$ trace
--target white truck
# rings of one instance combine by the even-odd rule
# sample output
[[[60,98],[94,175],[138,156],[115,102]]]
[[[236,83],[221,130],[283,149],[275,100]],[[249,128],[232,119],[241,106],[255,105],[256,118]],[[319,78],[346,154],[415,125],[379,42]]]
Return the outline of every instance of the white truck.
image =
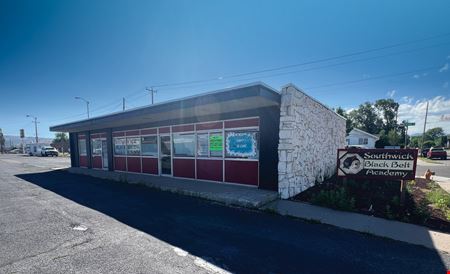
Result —
[[[33,143],[29,144],[26,144],[25,150],[26,154],[30,155],[31,156],[42,156],[41,153],[42,148],[48,146],[48,144],[40,143]]]

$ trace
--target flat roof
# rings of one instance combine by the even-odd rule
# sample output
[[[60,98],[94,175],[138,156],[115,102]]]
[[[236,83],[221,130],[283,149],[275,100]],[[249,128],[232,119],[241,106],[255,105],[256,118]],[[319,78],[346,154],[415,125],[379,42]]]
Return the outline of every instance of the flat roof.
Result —
[[[76,132],[100,129],[152,123],[175,119],[179,119],[227,113],[280,105],[280,100],[281,96],[279,92],[262,82],[257,82],[214,91],[168,101],[109,114],[91,118],[53,126],[50,127],[50,131],[59,132]]]

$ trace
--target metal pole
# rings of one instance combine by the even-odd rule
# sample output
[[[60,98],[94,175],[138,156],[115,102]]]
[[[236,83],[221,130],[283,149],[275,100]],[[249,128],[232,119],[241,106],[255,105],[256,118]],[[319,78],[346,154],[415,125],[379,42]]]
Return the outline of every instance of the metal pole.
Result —
[[[37,117],[34,117],[35,131],[35,137],[36,143],[39,143],[38,137],[37,122]]]
[[[122,101],[123,105],[123,111],[125,111],[125,97],[123,97],[123,103]]]
[[[427,101],[426,111],[424,125],[422,139],[421,149],[425,148],[423,147],[425,135],[426,129],[427,119],[428,111],[429,101]]]
[[[151,89],[147,88],[145,89],[150,92],[151,96],[151,104],[154,104],[154,93],[155,93],[158,91],[152,88],[154,87],[149,88]]]
[[[89,111],[89,101],[86,101],[87,107],[87,112],[88,120],[90,118]]]

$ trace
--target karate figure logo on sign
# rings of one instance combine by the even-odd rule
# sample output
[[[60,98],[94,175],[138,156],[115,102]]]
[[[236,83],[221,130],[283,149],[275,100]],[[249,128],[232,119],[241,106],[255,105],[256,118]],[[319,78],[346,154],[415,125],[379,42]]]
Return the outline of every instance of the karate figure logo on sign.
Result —
[[[348,153],[341,159],[340,164],[339,171],[340,173],[344,172],[346,174],[356,174],[361,171],[364,167],[364,160],[360,155],[353,153]],[[345,174],[341,174],[339,175],[343,175]]]

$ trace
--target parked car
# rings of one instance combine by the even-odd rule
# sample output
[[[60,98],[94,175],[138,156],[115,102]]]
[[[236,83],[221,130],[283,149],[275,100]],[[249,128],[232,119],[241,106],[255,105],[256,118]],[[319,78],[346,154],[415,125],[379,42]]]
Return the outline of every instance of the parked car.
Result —
[[[431,159],[434,158],[439,158],[444,160],[447,159],[447,153],[443,148],[439,147],[431,147],[427,154],[427,158]]]
[[[51,156],[56,156],[57,158],[58,154],[58,151],[54,148],[50,146],[46,146],[41,148],[41,156],[46,156],[44,157]]]
[[[421,151],[421,156],[423,157],[427,157],[428,151],[429,153],[430,148],[423,148]]]

